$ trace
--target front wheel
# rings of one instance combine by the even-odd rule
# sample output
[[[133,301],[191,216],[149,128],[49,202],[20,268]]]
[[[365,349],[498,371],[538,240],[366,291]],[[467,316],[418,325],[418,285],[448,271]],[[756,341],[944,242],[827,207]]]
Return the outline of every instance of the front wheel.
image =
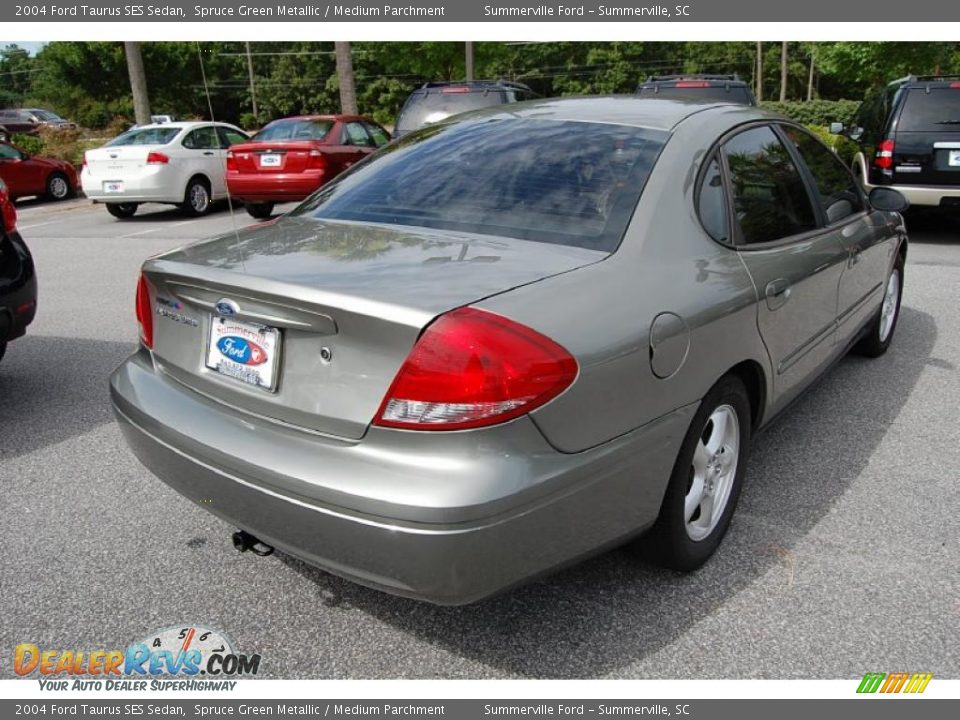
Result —
[[[106,208],[109,214],[119,219],[126,219],[132,217],[137,211],[138,207],[138,203],[106,203]]]
[[[211,205],[210,191],[205,182],[199,178],[194,178],[189,182],[185,192],[184,201],[181,206],[182,211],[189,216],[194,217],[198,217],[206,214],[209,212]]]
[[[274,203],[265,202],[263,203],[245,203],[245,207],[248,214],[257,219],[266,219],[271,216],[274,208]]]
[[[715,385],[703,400],[684,439],[665,494],[659,517],[648,535],[641,540],[641,548],[650,559],[665,567],[683,571],[693,571],[703,565],[717,548],[726,532],[739,497],[749,455],[751,432],[751,415],[749,398],[742,382],[737,377],[727,376]]]
[[[57,201],[64,200],[73,195],[73,188],[71,187],[67,178],[64,174],[58,172],[50,175],[47,181],[46,187],[47,195],[50,199]]]
[[[878,357],[884,354],[891,344],[899,316],[904,274],[904,261],[901,254],[887,280],[881,305],[869,327],[867,334],[855,347],[856,353],[869,357]]]

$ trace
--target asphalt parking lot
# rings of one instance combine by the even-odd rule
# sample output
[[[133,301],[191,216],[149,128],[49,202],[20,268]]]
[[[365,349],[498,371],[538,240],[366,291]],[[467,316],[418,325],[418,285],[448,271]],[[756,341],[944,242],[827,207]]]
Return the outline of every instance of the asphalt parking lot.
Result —
[[[730,532],[716,557],[689,577],[662,571],[619,549],[493,600],[462,608],[438,608],[364,589],[281,555],[260,558],[233,550],[230,527],[169,490],[139,465],[122,440],[110,412],[106,376],[132,350],[137,336],[133,300],[139,264],[147,256],[233,227],[229,211],[190,221],[159,205],[123,222],[81,199],[58,205],[23,202],[19,227],[36,257],[40,282],[39,314],[27,337],[12,343],[0,367],[0,605],[0,677],[11,677],[13,646],[27,641],[51,648],[117,648],[172,624],[198,623],[224,631],[241,651],[262,653],[261,675],[289,678],[481,678],[492,677],[667,678],[859,678],[867,671],[928,671],[939,677],[960,677],[960,373],[960,214],[913,215],[902,314],[893,347],[882,359],[847,358],[772,427],[756,439],[748,480]],[[253,222],[241,209],[236,224]]]

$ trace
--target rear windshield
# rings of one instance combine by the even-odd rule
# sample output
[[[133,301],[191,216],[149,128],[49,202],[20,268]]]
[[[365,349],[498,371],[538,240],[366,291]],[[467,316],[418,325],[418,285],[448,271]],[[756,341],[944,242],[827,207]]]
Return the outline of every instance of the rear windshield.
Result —
[[[608,124],[552,121],[523,118],[486,118],[438,125],[414,133],[378,152],[375,162],[362,164],[308,198],[293,214],[317,218],[424,227],[545,242],[613,252],[620,243],[644,185],[668,135],[662,131]]]
[[[912,89],[908,91],[897,127],[897,131],[939,131],[960,129],[960,89],[946,88],[936,88],[927,93],[924,89]]]
[[[404,134],[421,128],[429,124],[438,122],[456,114],[498,105],[504,102],[503,89],[477,89],[466,91],[454,88],[439,88],[416,92],[408,99],[396,121],[396,134]]]
[[[285,120],[272,123],[264,128],[251,139],[255,141],[268,141],[272,142],[292,140],[322,140],[328,135],[334,124],[332,120],[321,120]]]
[[[172,141],[180,132],[182,128],[176,127],[160,127],[156,128],[149,128],[133,129],[124,133],[107,143],[108,146],[153,145],[164,145]]]
[[[641,87],[637,94],[643,97],[674,98],[690,98],[706,102],[717,102],[736,103],[748,105],[752,104],[751,94],[746,87],[740,86],[727,88],[723,86],[695,88],[662,85],[657,88],[653,87]]]

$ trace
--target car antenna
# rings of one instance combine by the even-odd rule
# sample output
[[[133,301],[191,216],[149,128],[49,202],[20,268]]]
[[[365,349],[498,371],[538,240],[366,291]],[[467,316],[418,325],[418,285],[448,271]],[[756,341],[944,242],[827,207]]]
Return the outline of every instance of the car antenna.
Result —
[[[225,182],[227,200],[237,251],[242,269],[245,274],[247,273],[237,225],[235,217],[234,205],[229,186]],[[211,122],[215,123],[216,119],[214,115],[211,96],[208,84],[199,41],[196,41],[200,69]],[[218,144],[221,138],[217,132]]]

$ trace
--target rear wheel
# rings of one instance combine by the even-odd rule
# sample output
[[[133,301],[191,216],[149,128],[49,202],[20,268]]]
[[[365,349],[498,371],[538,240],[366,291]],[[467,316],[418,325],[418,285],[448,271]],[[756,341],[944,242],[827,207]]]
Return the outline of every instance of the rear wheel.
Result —
[[[113,216],[120,219],[126,219],[132,217],[137,211],[138,207],[138,203],[106,203],[106,210]]]
[[[870,326],[867,334],[855,347],[855,352],[868,357],[878,357],[886,352],[891,344],[899,315],[903,283],[904,260],[901,254],[887,280],[885,287],[882,304]]]
[[[247,212],[253,217],[259,219],[265,219],[271,217],[274,207],[274,203],[264,202],[266,203],[246,203],[245,206]]]
[[[647,536],[641,540],[642,551],[656,563],[677,570],[692,571],[704,564],[717,548],[727,530],[739,496],[748,459],[751,434],[751,415],[749,398],[742,381],[729,375],[716,384],[703,400],[682,444],[656,523]]]
[[[64,174],[58,172],[50,175],[47,181],[46,188],[48,197],[57,201],[69,198],[73,193],[73,188],[71,187],[67,178]]]
[[[210,191],[206,182],[200,178],[193,178],[188,184],[185,192],[184,201],[180,206],[183,212],[188,215],[194,217],[198,217],[206,214],[210,211],[211,202]]]

